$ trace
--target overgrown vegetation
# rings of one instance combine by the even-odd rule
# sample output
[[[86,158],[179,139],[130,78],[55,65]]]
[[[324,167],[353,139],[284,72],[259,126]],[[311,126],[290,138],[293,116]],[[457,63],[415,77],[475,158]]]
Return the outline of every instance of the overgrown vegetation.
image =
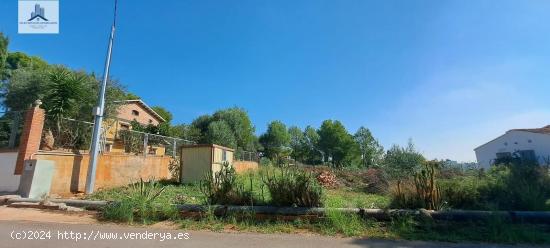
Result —
[[[520,159],[514,159],[494,166],[487,172],[474,170],[463,174],[447,175],[447,178],[437,178],[440,170],[438,162],[432,161],[426,163],[426,168],[417,173],[413,180],[409,179],[406,183],[407,190],[394,189],[392,193],[393,197],[392,206],[400,208],[418,208],[439,209],[443,207],[461,209],[484,210],[516,210],[533,211],[550,210],[550,178],[548,168],[529,161],[524,161]]]
[[[323,190],[311,173],[306,172],[295,168],[282,168],[279,173],[266,171],[262,176],[262,181],[266,186],[271,196],[271,204],[279,206],[317,207],[322,205]]]
[[[120,203],[114,203],[104,211],[105,219],[137,223],[150,223],[161,220],[172,219],[187,229],[207,229],[215,231],[233,230],[252,231],[266,233],[292,233],[312,232],[327,235],[338,235],[354,237],[365,236],[372,238],[396,238],[447,241],[455,242],[466,241],[509,243],[550,243],[550,229],[545,225],[514,224],[495,217],[486,222],[453,222],[418,219],[408,216],[395,216],[389,223],[362,219],[357,215],[343,213],[329,210],[325,218],[315,221],[305,219],[289,221],[273,219],[257,219],[253,213],[219,217],[210,212],[198,219],[183,219],[175,214],[173,208],[169,208],[170,204],[240,204],[245,205],[260,204],[287,206],[312,205],[316,204],[297,204],[302,200],[289,200],[296,192],[287,186],[311,181],[322,170],[312,169],[304,172],[299,167],[294,169],[273,167],[261,168],[260,171],[237,174],[227,165],[219,173],[217,184],[213,181],[220,201],[212,200],[213,191],[205,190],[205,181],[202,186],[191,184],[181,185],[176,183],[160,182],[150,192],[158,192],[163,187],[162,193],[141,194],[140,184],[134,184],[123,188],[101,191],[94,195],[93,199],[115,199]],[[474,170],[449,172],[440,162],[439,168],[434,161],[424,164],[424,172],[417,171],[417,183],[428,192],[430,188],[439,186],[441,198],[448,202],[448,207],[455,208],[456,202],[475,203],[470,209],[498,209],[491,205],[481,204],[480,197],[487,194],[482,189],[493,183],[499,184],[506,181],[502,179],[483,180],[479,182],[478,178],[491,178],[498,175],[504,178],[515,173],[525,176],[524,172],[509,172],[513,167],[501,166],[485,173]],[[381,173],[371,168],[371,172],[354,170],[338,170],[334,172],[340,185],[333,189],[324,189],[319,205],[329,208],[353,207],[368,208],[386,208],[392,203],[392,199],[383,193],[371,194],[367,192],[368,181],[361,178],[371,179]],[[425,202],[428,198],[419,197],[413,180],[404,180],[403,188],[408,196],[419,199],[409,207],[420,208],[430,204]],[[239,188],[252,198],[238,199],[232,203],[227,203],[234,193],[225,193],[231,197],[222,198],[223,192],[236,192]],[[277,182],[273,188],[276,193],[285,192],[285,196],[274,196],[265,182],[268,176]],[[149,202],[150,197],[139,197],[139,195],[157,196]],[[288,177],[281,177],[285,173],[298,173]],[[395,181],[389,181],[389,186],[395,187]],[[451,189],[457,191],[450,197]],[[305,175],[311,175],[306,179],[300,177]],[[503,203],[499,206],[509,206]],[[432,187],[432,174],[434,183]]]
[[[137,221],[146,224],[155,221],[167,219],[173,217],[177,212],[174,206],[165,204],[155,200],[162,194],[166,188],[156,181],[152,180],[146,182],[140,179],[140,181],[129,185],[126,191],[127,194],[106,206],[103,210],[103,216],[105,219],[124,222],[132,222]]]
[[[205,175],[203,180],[201,180],[200,185],[201,192],[206,196],[207,202],[209,204],[243,205],[254,205],[255,201],[253,194],[252,184],[247,190],[243,183],[238,181],[235,169],[226,161],[222,166],[221,170],[213,174],[210,172]]]

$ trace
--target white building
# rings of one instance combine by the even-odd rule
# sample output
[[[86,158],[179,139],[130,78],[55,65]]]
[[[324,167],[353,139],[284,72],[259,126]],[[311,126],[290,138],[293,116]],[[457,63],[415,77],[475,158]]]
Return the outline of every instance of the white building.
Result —
[[[550,125],[541,128],[525,129],[513,129],[508,131],[504,134],[474,149],[478,163],[481,168],[489,168],[493,163],[496,158],[510,157],[515,153],[523,158],[530,159],[537,159],[540,164],[548,164],[550,160]]]

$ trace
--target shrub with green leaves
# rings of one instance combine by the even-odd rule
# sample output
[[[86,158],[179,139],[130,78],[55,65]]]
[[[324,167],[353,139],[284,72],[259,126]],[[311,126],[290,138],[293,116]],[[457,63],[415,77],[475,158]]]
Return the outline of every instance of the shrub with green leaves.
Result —
[[[245,189],[245,185],[237,180],[237,174],[234,168],[229,163],[225,162],[222,166],[221,170],[213,174],[210,172],[205,175],[204,179],[200,181],[200,189],[207,199],[207,204],[220,204],[243,205],[253,205],[256,201],[253,196],[253,188]],[[251,183],[250,187],[252,187]]]
[[[543,211],[550,210],[550,178],[547,167],[540,166],[530,161],[523,161],[519,159],[515,159],[502,164],[494,165],[488,172],[484,173],[465,175],[447,179],[437,180],[437,184],[438,194],[440,197],[439,201],[447,207],[458,209],[487,210]],[[399,194],[393,192],[393,198],[392,207],[403,208],[427,208],[426,204],[422,204],[422,202],[415,199],[416,192],[405,187]]]
[[[167,219],[175,215],[176,210],[173,206],[155,202],[156,199],[164,192],[165,188],[157,180],[152,179],[147,182],[140,178],[140,181],[132,184],[127,188],[127,194],[123,196],[120,200],[108,204],[103,210],[103,215],[104,219],[127,222],[140,221],[144,223],[150,223],[150,221]]]
[[[266,171],[262,175],[262,180],[266,186],[271,196],[271,204],[279,206],[317,207],[322,205],[323,188],[318,183],[315,177],[311,173],[290,167],[288,168],[282,168],[279,173]]]

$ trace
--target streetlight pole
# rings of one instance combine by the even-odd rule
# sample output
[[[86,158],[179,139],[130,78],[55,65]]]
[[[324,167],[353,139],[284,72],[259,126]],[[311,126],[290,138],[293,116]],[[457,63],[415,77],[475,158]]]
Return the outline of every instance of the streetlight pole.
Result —
[[[87,177],[86,186],[85,190],[87,195],[93,193],[95,183],[97,160],[100,147],[101,129],[103,118],[105,103],[105,96],[106,86],[108,79],[111,60],[112,48],[114,39],[116,22],[117,0],[115,0],[114,13],[114,17],[111,31],[109,39],[108,48],[103,77],[102,83],[100,87],[100,92],[98,100],[98,105],[94,109],[94,126],[91,146],[90,153],[90,160],[89,160]]]

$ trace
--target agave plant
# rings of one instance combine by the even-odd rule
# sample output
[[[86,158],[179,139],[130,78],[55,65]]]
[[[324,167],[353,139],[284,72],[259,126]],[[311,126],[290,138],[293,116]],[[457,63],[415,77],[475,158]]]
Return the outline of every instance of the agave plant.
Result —
[[[129,197],[140,202],[150,203],[150,202],[154,201],[157,197],[163,193],[166,187],[162,186],[157,180],[152,179],[147,182],[140,178],[139,182],[131,184],[129,188],[130,189],[130,193]]]

